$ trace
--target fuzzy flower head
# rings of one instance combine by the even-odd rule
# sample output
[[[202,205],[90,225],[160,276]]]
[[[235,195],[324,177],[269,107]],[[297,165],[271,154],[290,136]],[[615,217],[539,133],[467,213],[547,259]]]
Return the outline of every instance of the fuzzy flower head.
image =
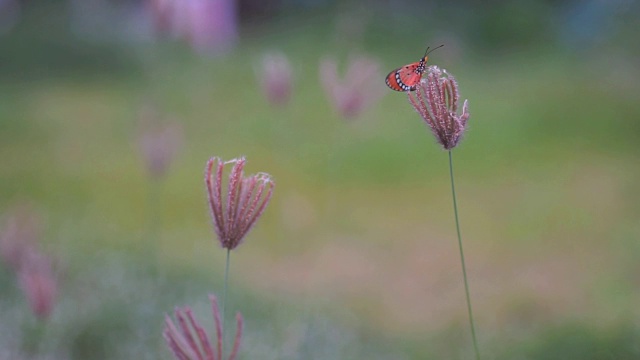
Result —
[[[454,77],[445,70],[441,70],[436,66],[430,66],[427,71],[427,76],[421,80],[417,87],[415,92],[408,92],[408,97],[411,104],[414,108],[429,126],[437,141],[442,145],[445,150],[450,150],[457,146],[460,141],[465,130],[469,116],[468,107],[468,101],[465,100],[462,107],[461,113],[458,113],[459,96],[458,85]]]
[[[215,296],[211,295],[209,297],[211,301],[216,333],[216,344],[212,344],[205,329],[195,318],[190,307],[178,308],[175,309],[175,317],[177,321],[177,327],[169,316],[166,316],[163,336],[166,342],[176,359],[181,360],[223,360],[223,350],[222,325],[220,312],[217,301]],[[239,349],[242,336],[243,324],[242,316],[238,313],[236,316],[237,327],[233,347],[227,359],[232,360],[236,359]]]
[[[205,170],[205,182],[207,187],[210,210],[215,230],[222,247],[231,250],[236,248],[263,213],[272,195],[275,184],[268,173],[259,173],[245,177],[243,171],[246,161],[243,157],[225,162],[217,157],[213,157],[207,163]],[[223,185],[223,173],[226,166],[232,167],[227,182]],[[223,188],[226,188],[226,196],[223,197]]]

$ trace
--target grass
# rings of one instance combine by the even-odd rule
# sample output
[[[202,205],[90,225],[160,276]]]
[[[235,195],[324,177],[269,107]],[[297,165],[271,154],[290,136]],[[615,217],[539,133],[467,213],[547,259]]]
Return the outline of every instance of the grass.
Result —
[[[231,55],[212,59],[193,58],[172,47],[139,50],[114,74],[100,66],[87,73],[61,68],[25,82],[4,73],[0,91],[0,209],[24,198],[37,202],[46,215],[45,245],[64,260],[64,283],[59,308],[45,332],[44,350],[71,351],[71,358],[149,358],[169,358],[159,336],[163,315],[177,305],[193,305],[206,320],[206,293],[221,291],[224,255],[214,240],[206,209],[202,176],[205,161],[213,154],[228,158],[246,154],[249,172],[268,171],[278,184],[274,198],[260,223],[234,255],[231,276],[230,312],[243,311],[248,328],[242,358],[278,359],[381,358],[466,358],[471,354],[464,325],[465,308],[451,215],[446,157],[402,95],[390,94],[353,124],[342,123],[328,105],[317,80],[318,58],[338,50],[323,26],[312,21],[300,32],[267,31],[250,34]],[[532,60],[518,55],[497,59],[462,58],[454,67],[432,60],[456,74],[463,96],[470,99],[470,129],[456,153],[456,179],[474,309],[486,358],[584,359],[579,351],[591,349],[592,359],[637,357],[638,281],[637,277],[638,199],[638,114],[637,84],[621,95],[614,79],[593,76],[593,66],[558,53],[546,53]],[[187,140],[164,186],[161,233],[155,253],[141,247],[145,231],[147,182],[133,143],[138,107],[148,99],[183,121]],[[285,109],[271,109],[260,94],[252,69],[263,49],[283,48],[296,68],[296,85],[292,103]],[[35,330],[11,278],[2,274],[1,314],[14,314],[0,324],[0,348],[11,349],[17,326],[28,336]],[[408,60],[388,49],[413,49],[413,44],[366,42],[367,53],[380,58],[386,69]],[[159,254],[160,278],[146,274],[147,253]],[[327,163],[329,152],[336,165],[329,178]]]

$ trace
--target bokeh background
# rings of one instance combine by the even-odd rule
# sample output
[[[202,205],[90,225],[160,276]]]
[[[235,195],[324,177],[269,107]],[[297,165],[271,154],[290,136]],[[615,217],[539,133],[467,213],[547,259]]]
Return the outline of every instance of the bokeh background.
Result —
[[[631,0],[540,1],[522,0],[507,2],[271,0],[97,0],[41,1],[0,0],[0,214],[0,231],[6,244],[20,233],[48,262],[39,278],[40,312],[29,307],[29,285],[5,256],[0,271],[0,359],[171,359],[161,335],[164,318],[176,306],[189,305],[209,328],[213,327],[206,294],[221,294],[225,254],[215,238],[208,213],[203,180],[204,163],[212,156],[248,158],[247,172],[270,172],[278,186],[262,219],[231,257],[228,313],[243,312],[246,326],[240,359],[470,359],[472,354],[452,210],[446,157],[404,95],[384,88],[384,76],[393,69],[419,59],[427,46],[446,45],[430,55],[429,62],[453,72],[472,113],[465,138],[454,154],[461,225],[480,346],[485,359],[640,359],[640,61],[639,3]],[[336,63],[341,78],[350,65],[343,88],[329,74]]]

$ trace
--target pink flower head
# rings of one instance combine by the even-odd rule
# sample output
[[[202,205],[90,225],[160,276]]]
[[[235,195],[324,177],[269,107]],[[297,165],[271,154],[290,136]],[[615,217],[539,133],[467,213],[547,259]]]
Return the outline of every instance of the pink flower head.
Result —
[[[231,250],[237,247],[264,211],[271,197],[275,184],[268,173],[260,173],[244,177],[243,171],[246,161],[244,157],[225,162],[217,157],[213,157],[207,163],[205,170],[205,182],[207,187],[210,210],[215,230],[222,247]],[[227,194],[223,199],[223,172],[226,165],[232,165],[226,188]]]
[[[263,56],[261,67],[255,71],[261,79],[261,83],[262,89],[266,97],[271,104],[281,106],[286,105],[290,98],[292,89],[292,71],[290,63],[286,56],[282,53],[271,53]]]
[[[157,113],[152,108],[142,109],[140,117],[140,133],[138,137],[138,147],[150,176],[155,179],[165,177],[171,163],[182,144],[183,138],[183,132],[181,124],[177,122],[161,122]]]
[[[411,104],[428,125],[439,143],[442,145],[445,150],[450,150],[457,146],[465,130],[469,116],[468,107],[468,101],[465,100],[462,107],[462,112],[458,115],[458,107],[459,97],[458,85],[454,77],[445,70],[441,70],[436,66],[430,66],[427,71],[427,76],[421,80],[415,92],[409,92],[408,97]]]
[[[23,259],[21,267],[18,272],[18,279],[30,307],[35,316],[43,320],[49,317],[54,307],[57,293],[57,281],[50,258],[35,251],[30,251]]]
[[[167,344],[173,353],[175,358],[179,360],[223,360],[223,346],[221,317],[216,297],[212,295],[209,296],[212,306],[212,310],[215,324],[216,338],[216,343],[214,346],[210,341],[207,333],[201,324],[194,318],[192,310],[188,307],[174,309],[177,322],[177,327],[168,315],[166,316],[165,325],[163,332],[163,336]],[[227,359],[234,360],[237,356],[239,349],[242,336],[243,324],[242,316],[239,312],[236,316],[236,332],[232,350]]]
[[[320,80],[329,99],[338,113],[343,117],[347,119],[351,119],[357,117],[364,110],[375,103],[386,93],[378,81],[381,77],[379,63],[368,56],[351,56],[349,60],[346,72],[342,79],[339,78],[336,61],[330,57],[323,60],[320,65]]]

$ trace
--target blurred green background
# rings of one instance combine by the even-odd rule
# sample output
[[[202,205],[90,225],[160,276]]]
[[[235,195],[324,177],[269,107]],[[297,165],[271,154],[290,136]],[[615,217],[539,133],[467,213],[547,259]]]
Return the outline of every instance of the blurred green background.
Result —
[[[343,70],[352,53],[361,53],[380,63],[380,87],[388,71],[419,59],[427,46],[446,44],[428,60],[456,75],[463,98],[469,100],[471,117],[465,138],[454,154],[461,225],[480,346],[485,359],[640,359],[640,87],[639,4],[631,0],[474,2],[418,1],[239,0],[232,8],[226,35],[200,48],[154,23],[147,4],[139,1],[0,1],[0,212],[24,201],[34,205],[43,218],[42,247],[55,258],[59,290],[52,316],[44,322],[32,316],[11,270],[0,269],[0,359],[170,359],[161,335],[164,316],[176,306],[190,305],[210,329],[212,325],[206,294],[221,294],[224,256],[211,228],[202,173],[208,157],[248,157],[247,172],[269,172],[277,184],[273,199],[259,223],[231,257],[229,313],[242,312],[247,323],[240,359],[472,359],[449,185],[447,158],[403,94],[390,91],[353,119],[343,119],[328,100],[318,75],[319,63],[327,56],[335,57]],[[141,109],[146,107],[180,122],[185,138],[165,178],[150,180],[138,148]],[[275,50],[284,53],[292,66],[292,94],[285,106],[270,105],[260,85],[262,55]],[[214,14],[203,22],[222,21]]]

